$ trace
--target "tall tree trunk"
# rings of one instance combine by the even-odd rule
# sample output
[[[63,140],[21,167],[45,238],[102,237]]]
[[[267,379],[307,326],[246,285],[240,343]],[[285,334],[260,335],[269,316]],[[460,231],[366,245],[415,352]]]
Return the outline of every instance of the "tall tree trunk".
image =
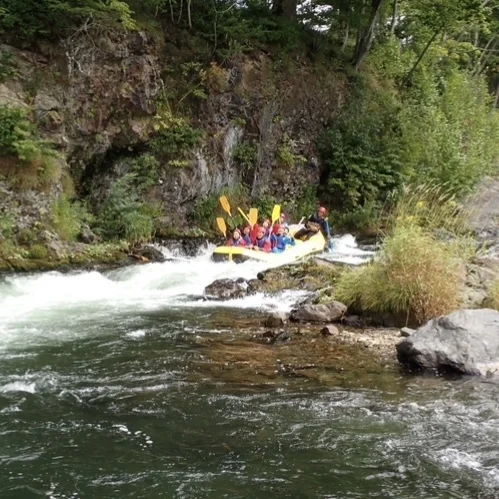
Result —
[[[393,0],[393,8],[392,19],[390,28],[390,32],[393,36],[395,32],[395,27],[397,22],[398,14],[398,0]]]
[[[285,17],[290,18],[295,18],[297,13],[298,0],[273,0],[273,10],[275,14]]]
[[[384,0],[371,0],[371,12],[369,25],[363,29],[357,44],[354,60],[353,61],[356,72],[360,67],[364,59],[371,47],[373,39],[377,20]]]
[[[402,84],[402,85],[406,85],[410,80],[411,79],[414,72],[426,53],[429,48],[437,36],[440,30],[436,30],[430,39],[427,43],[423,50],[414,64],[408,74],[405,78]]]

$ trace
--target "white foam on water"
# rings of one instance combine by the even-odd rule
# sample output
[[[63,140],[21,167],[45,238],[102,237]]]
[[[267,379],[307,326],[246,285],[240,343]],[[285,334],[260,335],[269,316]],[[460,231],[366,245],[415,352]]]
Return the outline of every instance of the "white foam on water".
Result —
[[[212,308],[216,307],[269,310],[273,309],[286,311],[307,294],[303,292],[285,292],[277,296],[253,295],[241,299],[224,302],[207,302],[203,300],[203,289],[216,279],[241,277],[247,279],[255,278],[259,272],[269,268],[269,263],[250,261],[240,264],[231,262],[215,263],[210,260],[214,246],[209,246],[193,258],[175,256],[167,250],[163,250],[168,258],[167,262],[127,267],[104,274],[96,271],[68,273],[50,272],[27,275],[9,275],[0,282],[0,351],[15,345],[31,343],[46,337],[48,330],[52,340],[63,341],[85,333],[86,328],[89,332],[100,333],[97,324],[141,312],[168,310],[176,308]],[[336,248],[332,255],[342,255],[347,259],[355,250],[355,242],[352,236],[344,236],[337,241]],[[141,338],[142,332],[136,331],[128,334],[132,338]]]
[[[35,383],[30,383],[20,382],[16,381],[16,382],[7,383],[6,385],[0,386],[0,393],[19,392],[35,393],[36,389],[35,387]]]

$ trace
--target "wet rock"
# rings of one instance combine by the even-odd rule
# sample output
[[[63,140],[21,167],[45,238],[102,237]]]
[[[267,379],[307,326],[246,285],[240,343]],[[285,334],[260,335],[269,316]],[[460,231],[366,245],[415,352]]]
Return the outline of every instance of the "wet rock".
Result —
[[[132,253],[133,256],[138,256],[144,258],[148,261],[153,262],[165,262],[166,258],[161,251],[153,246],[149,245],[145,245],[134,249]]]
[[[303,305],[292,311],[290,318],[294,321],[305,322],[321,322],[325,323],[338,321],[343,317],[347,310],[347,306],[337,301],[334,301],[328,304],[319,304],[315,305],[307,304]]]
[[[280,331],[271,341],[270,343],[276,345],[277,345],[289,342],[291,339],[291,335],[286,331]]]
[[[320,330],[320,334],[325,337],[339,335],[339,330],[336,326],[332,325],[329,325],[324,327]]]
[[[214,300],[225,300],[241,298],[247,294],[247,286],[246,282],[240,283],[232,279],[220,279],[215,281],[205,288],[204,293],[206,298]]]
[[[265,291],[265,284],[262,280],[256,279],[252,279],[248,281],[247,280],[248,290],[248,294],[254,294]]]
[[[349,315],[351,316],[344,317],[342,322],[345,326],[354,327],[358,327],[362,326],[362,322],[359,316],[357,315]]]
[[[99,239],[97,235],[92,231],[88,225],[84,224],[83,224],[81,228],[80,232],[78,236],[79,241],[80,241],[86,244],[92,244],[98,242]]]
[[[265,327],[280,327],[284,325],[287,321],[289,317],[289,315],[284,312],[280,311],[274,311],[265,319],[264,324]]]
[[[415,331],[414,329],[407,327],[402,327],[400,331],[400,336],[403,337],[410,337]]]
[[[472,375],[481,375],[496,374],[499,370],[499,312],[491,309],[482,309],[476,310],[464,309],[432,320],[415,331],[410,337],[406,338],[397,344],[397,356],[400,363],[414,369],[455,372]]]

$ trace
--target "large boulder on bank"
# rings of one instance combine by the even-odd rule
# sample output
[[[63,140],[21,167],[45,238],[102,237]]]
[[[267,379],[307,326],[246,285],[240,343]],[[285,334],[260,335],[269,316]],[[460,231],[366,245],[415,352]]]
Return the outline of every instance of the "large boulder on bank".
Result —
[[[337,301],[332,301],[331,303],[325,304],[303,304],[291,312],[290,320],[301,322],[311,322],[328,323],[338,321],[346,314],[347,306]]]
[[[472,375],[485,375],[499,373],[499,312],[491,309],[482,309],[476,310],[464,309],[432,320],[418,329],[409,337],[401,341],[397,346],[397,354],[399,362],[413,369],[454,372]]]
[[[205,288],[204,293],[206,298],[214,300],[225,300],[241,298],[247,294],[247,284],[245,280],[241,279],[236,280],[230,279],[218,279]]]

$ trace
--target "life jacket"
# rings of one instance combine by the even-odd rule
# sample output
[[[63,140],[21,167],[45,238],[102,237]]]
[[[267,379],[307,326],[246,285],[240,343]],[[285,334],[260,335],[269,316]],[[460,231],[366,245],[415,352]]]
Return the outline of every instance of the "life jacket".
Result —
[[[252,244],[252,239],[250,235],[249,234],[247,235],[243,235],[242,238],[247,246]]]
[[[256,238],[254,241],[254,246],[259,247],[257,248],[262,249],[266,252],[270,252],[271,248],[270,240],[265,236],[260,239]]]
[[[246,246],[245,240],[241,237],[240,238],[236,240],[232,237],[228,242],[228,246],[238,247],[242,247]]]
[[[283,236],[278,235],[274,235],[273,239],[275,240],[274,245],[273,247],[278,249],[278,250],[282,251],[284,250],[286,246],[285,237]]]

